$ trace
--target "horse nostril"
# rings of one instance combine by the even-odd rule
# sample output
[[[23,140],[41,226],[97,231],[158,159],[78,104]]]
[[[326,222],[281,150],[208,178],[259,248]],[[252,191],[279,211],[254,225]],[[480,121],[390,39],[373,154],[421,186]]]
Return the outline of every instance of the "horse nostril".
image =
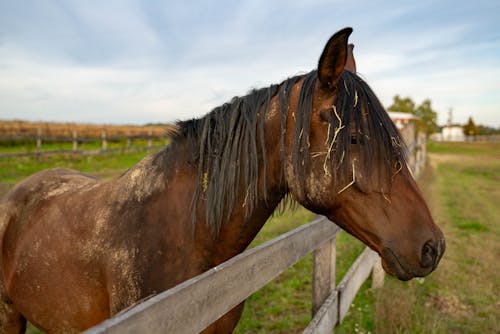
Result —
[[[436,262],[436,265],[442,257],[445,251],[446,247],[445,239],[444,238],[440,240],[438,244],[438,258]]]
[[[431,241],[427,241],[424,245],[422,250],[421,263],[422,267],[426,268],[434,266],[436,260],[438,255],[437,250],[435,244]]]

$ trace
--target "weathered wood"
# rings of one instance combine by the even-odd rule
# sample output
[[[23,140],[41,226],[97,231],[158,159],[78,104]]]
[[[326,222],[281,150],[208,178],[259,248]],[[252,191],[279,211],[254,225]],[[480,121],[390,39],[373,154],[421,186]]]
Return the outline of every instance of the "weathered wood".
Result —
[[[129,152],[132,144],[130,131],[127,131],[126,147],[127,153]]]
[[[42,146],[42,129],[40,127],[38,128],[37,129],[36,146],[37,150],[41,150]]]
[[[366,247],[363,252],[356,260],[337,287],[339,294],[339,314],[338,319],[340,324],[345,316],[357,292],[370,273],[374,263],[378,258],[378,254]]]
[[[202,274],[180,284],[175,287],[149,299],[123,313],[118,315],[87,331],[86,334],[109,333],[196,333],[200,331],[259,289],[287,268],[315,249],[324,242],[333,238],[341,229],[323,217],[308,224],[304,225],[269,242],[249,250]]]
[[[335,276],[336,254],[336,238],[333,238],[327,241],[314,251],[313,266],[312,312],[313,316],[322,306],[325,301],[335,289]]]
[[[381,262],[381,258],[379,256],[378,258],[374,263],[372,271],[372,288],[376,288],[375,289],[383,287],[384,284],[385,272],[383,269]]]
[[[302,334],[321,334],[325,333],[331,334],[334,328],[337,323],[338,317],[338,295],[337,291],[333,291],[330,295],[325,301],[321,307],[316,313],[311,321],[307,327]]]
[[[104,128],[101,132],[102,142],[102,151],[106,151],[107,149],[107,142],[106,135],[107,137],[106,131]]]
[[[73,152],[76,152],[78,149],[78,144],[77,131],[75,130],[73,130],[73,134],[72,147]]]

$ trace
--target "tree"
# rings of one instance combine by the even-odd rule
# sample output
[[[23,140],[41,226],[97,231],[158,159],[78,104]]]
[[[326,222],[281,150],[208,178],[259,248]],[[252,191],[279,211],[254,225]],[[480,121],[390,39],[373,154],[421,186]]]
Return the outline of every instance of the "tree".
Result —
[[[413,113],[415,116],[419,118],[419,130],[425,132],[428,136],[431,134],[439,131],[439,128],[437,124],[437,114],[432,108],[430,99],[425,99],[416,109]]]
[[[482,125],[477,125],[478,131],[478,135],[489,135],[500,134],[500,127],[496,128],[488,126]]]
[[[478,129],[473,120],[472,117],[469,117],[467,124],[463,127],[463,131],[466,136],[474,136],[478,135]]]
[[[418,117],[418,127],[419,131],[425,132],[428,136],[433,133],[439,131],[439,127],[437,125],[437,113],[432,109],[431,102],[429,99],[424,100],[417,108],[412,99],[408,97],[402,98],[398,95],[394,96],[393,104],[387,108],[390,111],[394,111],[410,113],[417,117]]]
[[[387,108],[389,111],[398,112],[413,113],[415,109],[415,103],[408,97],[404,98],[400,98],[400,97],[401,96],[397,95],[393,97],[393,104]]]

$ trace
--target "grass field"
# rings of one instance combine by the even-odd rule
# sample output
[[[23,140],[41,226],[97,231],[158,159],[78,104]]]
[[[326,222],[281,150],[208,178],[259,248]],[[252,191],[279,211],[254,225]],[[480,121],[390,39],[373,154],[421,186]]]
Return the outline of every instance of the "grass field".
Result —
[[[447,240],[447,250],[438,269],[426,278],[403,283],[387,276],[385,286],[378,290],[369,289],[370,281],[365,283],[350,309],[349,315],[335,333],[500,333],[500,304],[499,300],[500,282],[497,263],[500,256],[500,162],[500,143],[489,144],[485,143],[441,144],[430,143],[428,147],[429,165],[419,181],[437,222],[442,228]],[[235,333],[300,333],[310,320],[312,267],[312,257],[308,256],[248,299],[243,317]],[[74,168],[103,177],[110,177],[118,174],[117,170],[124,170],[140,159],[145,153],[137,152],[130,155],[117,155],[62,159],[54,157],[43,158],[39,161],[29,158],[0,160],[0,193],[11,187],[14,182],[38,170],[55,166]],[[275,217],[267,223],[254,241],[252,246],[268,240],[310,220],[313,215],[300,207],[294,212]],[[337,282],[363,248],[363,244],[342,232],[338,237]]]
[[[358,326],[347,328],[338,332],[381,333],[500,333],[500,277],[498,267],[500,256],[500,166],[500,143],[468,143],[446,144],[430,143],[428,147],[429,165],[419,182],[439,226],[443,229],[447,242],[447,250],[437,270],[425,279],[417,279],[406,283],[387,277],[385,287],[377,291],[366,290],[357,297],[362,300],[366,294],[368,303],[361,302],[351,309],[351,319],[359,319]]]
[[[12,145],[0,145],[0,155],[5,154],[17,154],[41,152],[66,150],[69,154],[73,150],[73,146],[72,142],[44,142],[40,150],[38,149],[34,140],[26,141],[20,144]],[[98,151],[102,149],[102,141],[98,140],[93,141],[79,142],[77,148],[78,151]],[[126,138],[118,141],[107,141],[107,149],[110,150],[116,149],[127,150],[127,143]],[[143,139],[140,140],[136,139],[131,143],[131,148],[146,148],[148,144],[148,141]],[[153,139],[150,145],[157,147],[164,145],[166,140],[162,139]]]
[[[140,147],[146,147],[149,141],[143,136],[152,136],[152,146],[160,146],[165,144],[165,135],[167,131],[173,127],[169,124],[140,126],[132,125],[105,125],[47,122],[9,121],[0,120],[0,155],[11,154],[17,154],[60,150],[73,151],[73,134],[77,135],[78,139],[78,145],[77,149],[80,151],[89,151],[100,150],[102,147],[102,134],[104,130],[108,139],[107,142],[107,149],[126,149],[128,144],[135,148]],[[37,148],[37,136],[41,135],[41,148]],[[126,142],[129,137],[130,143]]]

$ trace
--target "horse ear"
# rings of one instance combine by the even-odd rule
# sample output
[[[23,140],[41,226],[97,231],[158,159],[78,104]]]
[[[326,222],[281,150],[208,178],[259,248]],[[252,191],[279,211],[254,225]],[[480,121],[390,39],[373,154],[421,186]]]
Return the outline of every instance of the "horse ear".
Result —
[[[318,77],[322,88],[327,90],[334,91],[337,81],[345,67],[348,54],[348,45],[347,43],[349,35],[352,33],[353,29],[349,27],[350,28],[345,28],[339,31],[332,36],[327,43],[320,58],[318,68]]]
[[[348,46],[347,61],[346,59],[345,69],[353,73],[356,73],[356,64],[355,59],[353,54],[354,44],[349,44]]]

